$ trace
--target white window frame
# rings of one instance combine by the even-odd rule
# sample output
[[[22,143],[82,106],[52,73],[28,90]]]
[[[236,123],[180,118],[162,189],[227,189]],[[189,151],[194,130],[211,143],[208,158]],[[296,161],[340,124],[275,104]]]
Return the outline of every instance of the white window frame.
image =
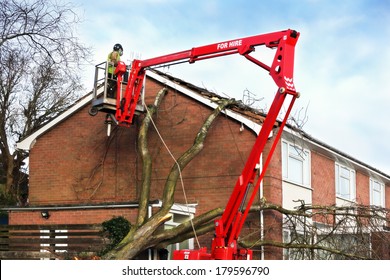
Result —
[[[290,142],[286,141],[287,140],[282,140],[282,175],[284,180],[298,185],[306,187],[311,188],[311,155],[310,151]],[[297,162],[302,164],[301,170],[302,174],[300,179],[294,178],[290,172],[292,172],[292,167],[293,161]]]
[[[370,205],[378,206],[381,207],[385,207],[385,187],[384,183],[380,181],[373,178],[370,178]],[[375,201],[374,200],[375,194],[376,192],[379,196],[379,202]]]
[[[335,165],[335,179],[336,193],[336,197],[345,200],[351,201],[355,201],[356,199],[356,174],[355,170],[346,166],[336,162]],[[345,193],[345,190],[342,190],[342,181],[348,181],[347,192],[349,193]],[[348,172],[348,175],[345,174],[345,172]]]

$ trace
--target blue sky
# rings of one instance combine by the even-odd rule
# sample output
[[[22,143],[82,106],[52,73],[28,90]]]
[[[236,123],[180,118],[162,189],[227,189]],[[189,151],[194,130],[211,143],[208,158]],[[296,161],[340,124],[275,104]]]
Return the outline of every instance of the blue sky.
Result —
[[[307,109],[307,121],[303,129],[314,137],[390,175],[390,123],[390,92],[386,82],[390,80],[390,72],[387,65],[390,61],[390,0],[384,0],[289,0],[252,1],[206,0],[191,1],[179,0],[120,0],[114,1],[98,0],[74,1],[84,19],[78,30],[80,37],[85,44],[93,47],[94,64],[104,61],[115,43],[121,43],[124,48],[123,60],[129,63],[134,57],[146,59],[213,43],[286,29],[294,29],[301,33],[296,49],[294,82],[297,89],[302,93],[295,106],[295,116]],[[276,90],[272,80],[265,71],[237,55],[161,69],[177,77],[220,94],[241,99],[246,88],[259,99],[265,98],[255,105],[260,108],[269,108]],[[84,73],[87,90],[91,89],[93,84],[93,65],[88,65]],[[258,48],[255,55],[267,57],[267,53]]]

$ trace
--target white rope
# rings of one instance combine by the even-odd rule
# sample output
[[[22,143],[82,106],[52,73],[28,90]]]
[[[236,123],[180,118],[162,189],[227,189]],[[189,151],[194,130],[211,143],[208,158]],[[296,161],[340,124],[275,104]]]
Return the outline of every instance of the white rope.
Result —
[[[187,205],[187,210],[189,215],[191,214],[188,207],[188,202],[184,185],[184,181],[183,181],[181,169],[179,164],[175,158],[166,144],[156,125],[153,120],[152,116],[147,106],[145,106],[147,112],[150,118],[151,122],[155,129],[161,141],[171,157],[177,166],[179,171],[179,175],[183,193],[186,205]],[[196,242],[197,242],[198,248],[200,248],[200,245],[195,229],[192,219],[190,219],[190,221]]]

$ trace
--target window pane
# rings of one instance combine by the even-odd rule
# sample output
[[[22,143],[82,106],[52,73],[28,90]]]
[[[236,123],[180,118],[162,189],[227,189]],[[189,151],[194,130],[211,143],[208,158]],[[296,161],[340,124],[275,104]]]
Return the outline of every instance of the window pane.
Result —
[[[339,180],[339,194],[344,198],[350,199],[350,180],[342,177]]]
[[[290,158],[289,161],[289,173],[288,175],[289,179],[297,183],[303,184],[303,165],[302,161],[298,160],[294,158]]]
[[[179,249],[188,249],[189,247],[189,241],[187,240],[184,241],[179,244]]]
[[[304,156],[303,155],[303,154],[302,150],[297,147],[295,147],[291,145],[290,144],[290,148],[289,152],[291,156],[300,157]]]
[[[373,205],[380,206],[382,206],[381,192],[375,191],[373,191],[373,195],[372,200]]]
[[[376,181],[372,181],[372,204],[378,206],[382,206],[382,190],[381,185],[380,183]]]
[[[341,177],[347,178],[350,178],[350,171],[347,169],[343,167],[341,167],[341,175],[340,173]]]
[[[373,187],[373,190],[376,191],[380,191],[381,190],[381,186],[380,185],[377,181],[373,181],[372,183]]]

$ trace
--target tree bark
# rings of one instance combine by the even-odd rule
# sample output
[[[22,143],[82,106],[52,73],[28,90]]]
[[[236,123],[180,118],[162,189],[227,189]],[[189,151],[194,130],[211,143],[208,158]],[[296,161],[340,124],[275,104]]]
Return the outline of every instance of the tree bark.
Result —
[[[152,168],[152,161],[150,153],[148,147],[148,141],[147,137],[149,128],[152,121],[152,117],[156,112],[164,97],[167,92],[166,87],[158,92],[155,100],[154,105],[149,107],[147,115],[143,121],[139,131],[138,140],[138,151],[141,157],[142,163],[142,176],[140,190],[139,202],[138,217],[136,222],[137,226],[144,224],[148,217],[148,207],[149,203],[151,182]]]

